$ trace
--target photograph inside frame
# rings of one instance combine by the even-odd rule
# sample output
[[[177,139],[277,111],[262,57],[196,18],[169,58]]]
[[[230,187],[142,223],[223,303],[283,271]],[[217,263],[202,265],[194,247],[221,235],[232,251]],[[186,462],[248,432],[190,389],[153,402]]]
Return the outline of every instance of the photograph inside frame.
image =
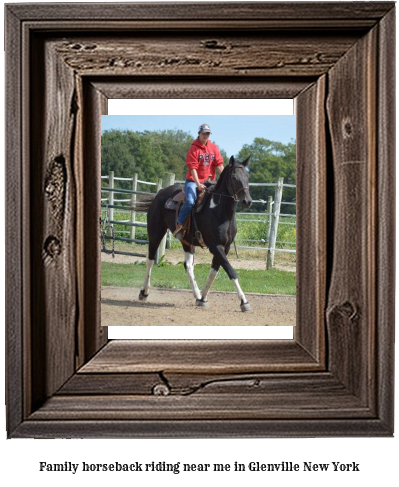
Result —
[[[296,321],[296,116],[288,115],[102,115],[101,121],[101,326],[175,326],[293,327]]]

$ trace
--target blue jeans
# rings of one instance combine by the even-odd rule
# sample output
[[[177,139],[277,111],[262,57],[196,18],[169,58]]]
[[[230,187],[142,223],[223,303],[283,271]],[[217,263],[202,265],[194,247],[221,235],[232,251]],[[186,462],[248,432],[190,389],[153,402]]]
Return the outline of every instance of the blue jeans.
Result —
[[[197,187],[195,182],[190,180],[186,179],[184,191],[185,191],[186,199],[185,203],[183,204],[179,213],[177,222],[180,224],[183,224],[187,218],[194,207],[197,195]]]

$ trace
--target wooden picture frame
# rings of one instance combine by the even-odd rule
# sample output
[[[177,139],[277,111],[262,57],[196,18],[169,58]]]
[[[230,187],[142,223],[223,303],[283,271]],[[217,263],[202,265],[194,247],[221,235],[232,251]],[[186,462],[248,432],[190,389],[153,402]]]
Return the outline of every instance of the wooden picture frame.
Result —
[[[393,2],[279,3],[245,3],[174,4],[10,4],[6,6],[6,115],[7,207],[13,207],[6,221],[7,419],[8,437],[71,437],[386,436],[393,435],[394,273],[394,169],[395,162],[394,65],[395,8]],[[106,113],[108,98],[295,98],[297,119],[298,264],[297,323],[293,340],[192,340],[108,341],[105,328],[100,326],[99,184],[100,152],[100,115]]]

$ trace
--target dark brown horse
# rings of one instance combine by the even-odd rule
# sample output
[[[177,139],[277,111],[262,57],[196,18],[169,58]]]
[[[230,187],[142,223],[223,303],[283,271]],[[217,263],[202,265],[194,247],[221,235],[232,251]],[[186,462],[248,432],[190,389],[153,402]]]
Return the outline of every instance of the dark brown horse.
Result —
[[[181,242],[185,253],[185,261],[184,265],[190,281],[197,306],[208,306],[207,299],[210,287],[218,273],[220,266],[224,269],[236,288],[242,311],[249,311],[251,308],[239,284],[236,272],[228,261],[227,256],[237,232],[235,214],[239,200],[244,208],[249,208],[252,203],[249,191],[249,179],[247,169],[249,158],[242,162],[237,161],[231,156],[229,163],[224,169],[217,183],[213,188],[208,190],[210,193],[201,212],[195,215],[197,229],[201,232],[204,243],[213,255],[210,273],[201,293],[198,287],[194,275],[194,247],[200,245],[192,224],[189,234],[183,239],[192,245]],[[140,292],[139,299],[143,301],[147,300],[149,294],[151,270],[155,260],[156,252],[168,228],[173,232],[176,226],[176,211],[164,208],[167,200],[181,190],[180,185],[173,185],[162,190],[138,204],[137,209],[142,211],[148,210],[147,221],[147,227],[149,243],[146,274],[143,286]]]

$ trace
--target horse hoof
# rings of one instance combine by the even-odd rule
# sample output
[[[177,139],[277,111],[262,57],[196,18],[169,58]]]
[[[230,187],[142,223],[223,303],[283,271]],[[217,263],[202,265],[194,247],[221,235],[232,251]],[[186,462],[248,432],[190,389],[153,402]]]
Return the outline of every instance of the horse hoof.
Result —
[[[245,304],[241,304],[240,307],[242,312],[251,311],[252,309],[249,303],[243,303]]]
[[[147,301],[148,296],[149,295],[144,293],[144,290],[140,290],[139,296],[139,300],[144,302]]]
[[[197,306],[205,308],[209,307],[209,305],[208,301],[205,301],[201,299],[196,299],[196,306]]]

